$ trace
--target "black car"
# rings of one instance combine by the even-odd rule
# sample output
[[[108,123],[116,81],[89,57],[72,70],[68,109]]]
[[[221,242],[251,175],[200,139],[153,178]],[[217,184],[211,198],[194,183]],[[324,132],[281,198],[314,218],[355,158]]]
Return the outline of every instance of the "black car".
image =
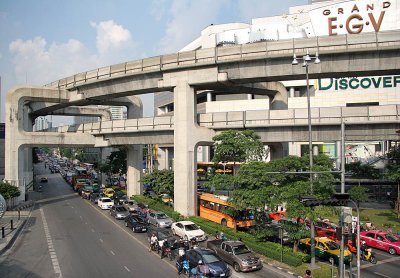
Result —
[[[114,204],[118,205],[122,205],[123,201],[127,199],[127,197],[123,192],[119,191],[115,191],[114,196],[113,194],[112,198],[114,202]]]
[[[100,193],[96,193],[94,192],[90,194],[90,201],[96,204],[97,204],[99,198],[104,197],[104,195]]]
[[[163,241],[167,239],[168,243],[171,248],[171,249],[175,249],[179,246],[178,245],[180,238],[177,236],[173,235],[170,229],[153,227],[154,226],[149,226],[147,233],[148,237],[148,241],[150,242],[150,239],[153,233],[155,233],[159,241],[159,245],[161,246]]]
[[[228,277],[231,275],[231,271],[227,264],[216,254],[211,250],[207,248],[198,247],[198,248],[191,249],[186,252],[186,256],[189,262],[190,268],[196,268],[200,260],[205,265],[208,267],[210,272],[210,277]]]
[[[148,226],[147,223],[144,222],[143,219],[139,218],[138,217],[133,215],[130,215],[125,218],[125,226],[130,228],[134,232],[145,232],[148,230]]]

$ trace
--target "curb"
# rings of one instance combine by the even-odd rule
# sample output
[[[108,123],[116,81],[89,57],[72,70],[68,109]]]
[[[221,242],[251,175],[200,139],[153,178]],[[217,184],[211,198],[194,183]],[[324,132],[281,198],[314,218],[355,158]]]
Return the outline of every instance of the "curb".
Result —
[[[263,263],[266,264],[271,267],[275,268],[281,271],[282,272],[284,272],[289,273],[287,274],[294,276],[292,277],[302,278],[302,276],[299,276],[296,274],[281,267],[273,265],[273,264],[266,262]]]
[[[0,256],[2,256],[5,252],[11,248],[20,234],[21,233],[30,217],[32,210],[35,204],[32,200],[31,202],[28,203],[18,207],[19,209],[24,208],[30,208],[28,214],[24,220],[18,220],[17,228],[13,231],[11,236],[8,236],[9,239],[5,246],[0,250]],[[7,236],[3,239],[7,240]]]

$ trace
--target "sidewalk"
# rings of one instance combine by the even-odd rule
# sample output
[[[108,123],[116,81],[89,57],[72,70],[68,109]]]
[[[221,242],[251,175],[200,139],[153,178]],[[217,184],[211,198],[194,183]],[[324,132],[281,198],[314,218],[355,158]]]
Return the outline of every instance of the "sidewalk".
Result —
[[[4,215],[0,220],[0,256],[4,254],[12,245],[21,231],[27,220],[34,206],[34,201],[27,201],[29,202],[24,202],[18,205],[19,210],[6,211]],[[4,239],[3,236],[3,227],[4,229]],[[13,227],[11,227],[11,220],[12,224]]]

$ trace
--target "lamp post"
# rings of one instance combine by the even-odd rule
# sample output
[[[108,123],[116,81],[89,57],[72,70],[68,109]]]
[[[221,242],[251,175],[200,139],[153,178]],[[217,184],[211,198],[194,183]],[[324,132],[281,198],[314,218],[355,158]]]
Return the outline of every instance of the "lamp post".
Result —
[[[311,196],[313,193],[313,176],[312,172],[313,162],[312,139],[312,135],[311,112],[310,98],[309,77],[309,64],[313,59],[315,64],[319,64],[320,60],[317,52],[315,56],[310,56],[308,49],[306,53],[302,58],[297,58],[295,53],[293,57],[292,65],[299,65],[298,59],[303,61],[302,65],[306,70],[306,81],[307,99],[308,121],[308,125],[309,147],[309,157],[310,176],[309,178],[310,182],[310,186]],[[315,268],[315,230],[313,220],[310,221],[311,237],[311,268]]]
[[[360,220],[359,207],[355,201],[351,199],[348,200],[351,201],[356,208],[357,212],[357,244],[356,242],[357,250],[357,276],[358,278],[362,277],[360,275]]]

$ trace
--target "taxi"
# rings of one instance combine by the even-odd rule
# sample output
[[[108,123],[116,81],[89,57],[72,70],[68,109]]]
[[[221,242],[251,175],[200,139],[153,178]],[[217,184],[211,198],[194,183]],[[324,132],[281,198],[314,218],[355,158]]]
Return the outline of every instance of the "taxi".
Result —
[[[113,196],[115,192],[112,188],[106,188],[105,190],[104,188],[103,194],[107,197],[113,197]]]
[[[333,240],[326,237],[315,237],[315,256],[328,261],[332,263],[333,262],[337,264],[339,262],[340,254],[340,247],[338,243]],[[311,238],[300,239],[298,248],[305,253],[311,253]],[[347,248],[344,252],[344,263],[349,264],[352,260],[352,254]]]
[[[386,231],[378,230],[368,230],[370,231],[366,231],[360,232],[360,240],[365,241],[367,246],[386,251],[392,255],[400,254],[400,239],[394,235]]]

